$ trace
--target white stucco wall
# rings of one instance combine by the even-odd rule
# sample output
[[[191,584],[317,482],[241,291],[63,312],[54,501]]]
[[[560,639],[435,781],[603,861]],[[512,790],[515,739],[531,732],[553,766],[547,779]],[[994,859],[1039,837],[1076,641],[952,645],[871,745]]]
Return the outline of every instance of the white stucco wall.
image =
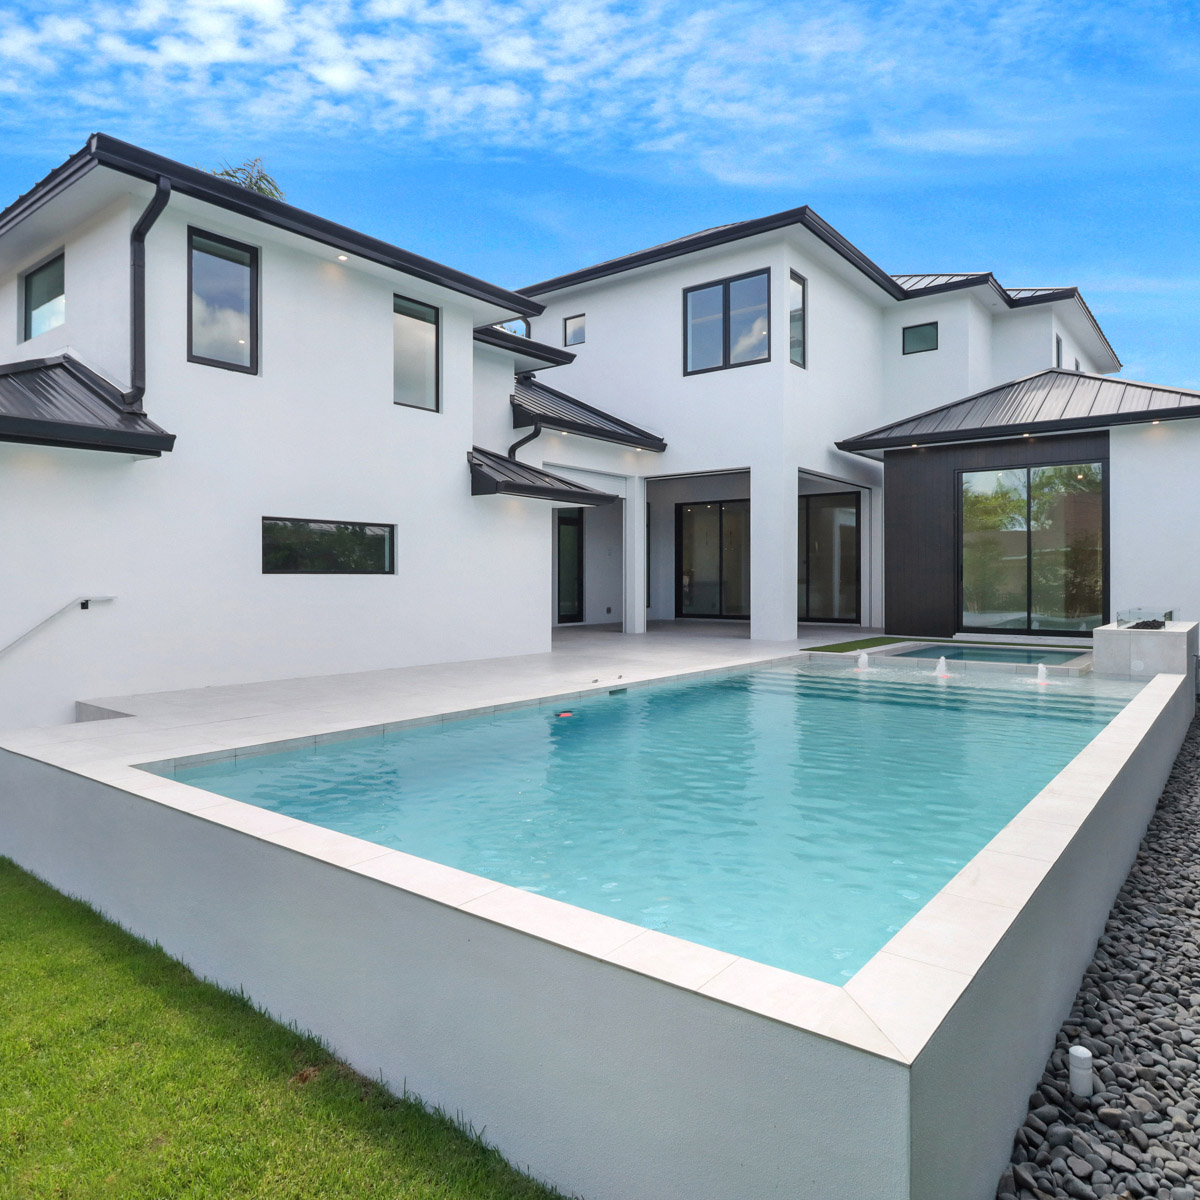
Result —
[[[1200,557],[1196,552],[1193,531],[1200,527],[1200,490],[1194,484],[1200,453],[1200,420],[1184,420],[1113,428],[1109,434],[1111,609],[1113,616],[1121,609],[1160,606],[1175,609],[1175,618],[1190,621],[1200,619]]]
[[[7,583],[0,597],[0,646],[79,594],[114,595],[112,605],[68,613],[0,659],[0,728],[70,720],[75,700],[92,695],[187,687],[548,650],[544,598],[550,586],[549,509],[536,501],[471,496],[466,453],[473,443],[472,312],[457,294],[384,270],[339,263],[331,252],[177,196],[147,239],[147,411],[178,439],[174,451],[156,459],[37,446],[0,445],[0,554]],[[261,371],[256,377],[186,362],[186,229],[189,222],[261,247]],[[389,523],[396,525],[396,573],[384,576],[264,575],[261,570],[261,518],[265,515]],[[102,356],[85,348],[127,344],[114,328],[128,318],[128,221],[116,213],[95,233],[67,239],[69,343],[96,366]],[[442,412],[432,413],[392,404],[392,291],[429,301],[442,309]],[[27,357],[28,344],[6,346],[5,357]],[[0,288],[11,306],[16,278]]]

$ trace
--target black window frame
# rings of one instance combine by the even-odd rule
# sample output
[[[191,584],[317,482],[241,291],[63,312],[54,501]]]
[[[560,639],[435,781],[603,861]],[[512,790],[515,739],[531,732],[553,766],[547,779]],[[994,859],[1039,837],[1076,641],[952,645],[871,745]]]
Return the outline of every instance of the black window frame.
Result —
[[[1048,451],[1046,457],[1024,462],[1015,454],[998,453],[993,465],[990,459],[987,465],[956,466],[953,472],[956,493],[955,506],[955,631],[975,635],[986,634],[988,629],[978,626],[968,626],[963,622],[964,582],[963,540],[965,527],[962,486],[964,474],[997,471],[1025,471],[1027,484],[1027,535],[1031,534],[1029,512],[1032,471],[1040,468],[1095,463],[1101,465],[1101,580],[1102,602],[1101,625],[1111,623],[1111,532],[1110,509],[1110,460],[1108,454],[1072,454],[1068,451],[1057,456]],[[1027,539],[1026,580],[1026,626],[1024,630],[1010,630],[1013,637],[1092,638],[1094,630],[1057,630],[1032,628],[1032,557]],[[993,632],[1010,633],[1008,629]]]
[[[936,319],[902,327],[902,355],[909,355],[930,352],[936,352],[940,347],[940,332],[938,328],[939,323]],[[910,331],[932,327],[934,331],[934,346],[911,350],[906,348],[907,336]]]
[[[1074,360],[1074,371],[1078,373],[1081,371],[1081,367],[1080,360],[1076,357]]]
[[[1063,341],[1061,335],[1055,334],[1055,367],[1061,369],[1063,365]]]
[[[342,520],[325,518],[304,518],[263,515],[260,524],[260,539],[263,558],[260,574],[273,576],[320,575],[370,576],[396,575],[396,525],[388,522]],[[366,571],[288,570],[267,570],[265,560],[265,530],[268,522],[315,525],[354,526],[365,528],[384,528],[388,530],[386,569]]]
[[[771,267],[765,267],[733,276],[721,278],[685,288],[682,293],[682,364],[684,376],[698,375],[723,370],[760,365],[771,361],[772,351],[772,322]],[[765,356],[744,362],[734,363],[729,362],[729,284],[760,276],[766,276],[767,318],[767,352]],[[716,366],[688,370],[689,327],[688,320],[688,298],[691,293],[716,287],[722,286],[722,363]]]
[[[798,560],[802,557],[805,563],[805,615],[797,615],[798,623],[858,625],[862,623],[862,563],[863,541],[862,514],[862,490],[825,493],[806,493],[798,496],[798,526],[802,523],[806,536],[802,555],[798,541]],[[855,562],[855,615],[851,617],[812,617],[807,615],[811,610],[811,559],[808,544],[811,539],[807,537],[811,521],[811,499],[832,496],[841,498],[852,497],[854,502],[857,551]],[[803,509],[803,517],[799,516]]]
[[[32,313],[28,301],[28,282],[32,276],[61,259],[63,260],[63,285],[64,309],[66,288],[65,267],[65,246],[47,255],[19,274],[19,342],[25,342],[42,334],[32,334],[30,321]],[[52,326],[51,329],[58,328],[67,321],[64,314],[64,320],[60,325]],[[44,332],[51,332],[50,328]]]
[[[441,405],[442,328],[441,321],[442,311],[440,307],[412,297],[393,292],[393,317],[395,314],[395,301],[399,300],[431,310],[436,317],[432,323],[435,331],[434,376],[434,397],[435,403],[432,408],[396,400],[395,394],[394,323],[393,326],[393,406],[404,407],[412,410],[438,414],[442,412]]]
[[[582,624],[585,620],[585,550],[584,509],[580,507],[555,508],[554,532],[556,560],[555,585],[555,602],[556,624]],[[559,585],[561,570],[561,529],[564,524],[575,527],[577,531],[576,539],[577,555],[575,566],[576,588],[578,607],[575,613],[564,616]]]
[[[579,313],[568,316],[562,317],[563,343],[564,347],[576,345],[586,344],[586,313]],[[583,332],[584,336],[575,342],[568,342],[568,336],[567,323],[574,320],[584,320]]]
[[[803,361],[798,362],[791,356],[791,314],[794,310],[791,305],[790,296],[788,303],[788,336],[789,362],[801,369],[807,369],[808,351],[808,279],[795,270],[789,270],[789,283],[794,282],[800,284],[802,292],[802,342],[801,351]]]
[[[684,613],[683,586],[683,517],[685,509],[716,506],[718,510],[718,608],[725,610],[724,595],[724,518],[726,505],[745,504],[747,514],[751,514],[751,497],[728,497],[723,499],[676,502],[674,521],[674,595],[675,617],[680,620],[751,620],[751,611],[741,614],[732,614],[722,611],[714,614]],[[751,583],[748,570],[747,587]]]
[[[187,231],[187,362],[252,375],[259,375],[259,326],[260,248],[231,238],[189,225]],[[250,336],[250,361],[248,365],[239,364],[195,354],[193,350],[193,268],[194,240],[197,236],[237,251],[250,253],[250,310],[249,314]]]

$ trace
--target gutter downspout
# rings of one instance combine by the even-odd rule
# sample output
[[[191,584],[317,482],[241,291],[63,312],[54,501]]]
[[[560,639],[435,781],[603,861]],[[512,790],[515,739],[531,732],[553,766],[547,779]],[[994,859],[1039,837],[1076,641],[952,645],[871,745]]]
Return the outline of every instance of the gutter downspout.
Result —
[[[143,400],[146,387],[146,360],[145,327],[146,316],[145,237],[167,205],[171,194],[171,184],[169,178],[159,175],[155,194],[135,225],[130,238],[130,303],[131,325],[131,387],[123,396],[124,408],[130,412],[144,413]]]
[[[534,420],[532,432],[512,444],[508,450],[507,455],[510,460],[516,461],[516,451],[522,446],[536,439],[542,433],[542,424],[540,419]]]

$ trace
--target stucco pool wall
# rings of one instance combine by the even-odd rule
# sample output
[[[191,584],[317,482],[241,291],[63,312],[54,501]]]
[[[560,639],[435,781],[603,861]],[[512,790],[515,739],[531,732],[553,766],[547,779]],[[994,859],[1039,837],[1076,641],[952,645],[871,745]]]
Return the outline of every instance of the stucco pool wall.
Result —
[[[467,1118],[515,1163],[587,1200],[728,1200],[729,1196],[989,1200],[1033,1086],[1192,717],[1194,697],[1183,676],[1159,676],[843,989],[754,964],[205,793],[173,780],[120,776],[120,785],[38,759],[36,751],[0,751],[0,852],[162,947],[208,978],[244,991],[273,1015],[320,1034],[353,1066]]]

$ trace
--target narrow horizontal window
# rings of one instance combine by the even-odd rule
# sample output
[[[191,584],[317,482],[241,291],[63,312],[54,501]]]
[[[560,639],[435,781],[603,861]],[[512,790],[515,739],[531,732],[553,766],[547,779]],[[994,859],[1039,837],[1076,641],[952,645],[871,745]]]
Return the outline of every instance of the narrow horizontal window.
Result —
[[[790,273],[789,288],[789,356],[791,363],[801,367],[806,367],[806,280],[794,271]]]
[[[394,525],[264,517],[262,521],[262,569],[264,574],[391,574],[394,569]]]
[[[688,374],[766,361],[770,358],[769,333],[769,271],[762,271],[684,290],[684,373]]]
[[[439,410],[439,311],[427,304],[394,295],[393,336],[394,368],[394,403],[432,411]]]
[[[23,339],[28,340],[63,324],[65,320],[65,254],[59,254],[54,258],[26,274],[24,278],[23,315]]]
[[[584,314],[564,318],[563,324],[564,334],[564,346],[583,344],[586,339],[586,318]]]
[[[251,373],[258,373],[258,250],[216,235],[192,229],[189,233],[189,292],[188,361]]]
[[[938,322],[930,322],[903,328],[902,334],[902,346],[903,354],[911,354],[938,350]]]

